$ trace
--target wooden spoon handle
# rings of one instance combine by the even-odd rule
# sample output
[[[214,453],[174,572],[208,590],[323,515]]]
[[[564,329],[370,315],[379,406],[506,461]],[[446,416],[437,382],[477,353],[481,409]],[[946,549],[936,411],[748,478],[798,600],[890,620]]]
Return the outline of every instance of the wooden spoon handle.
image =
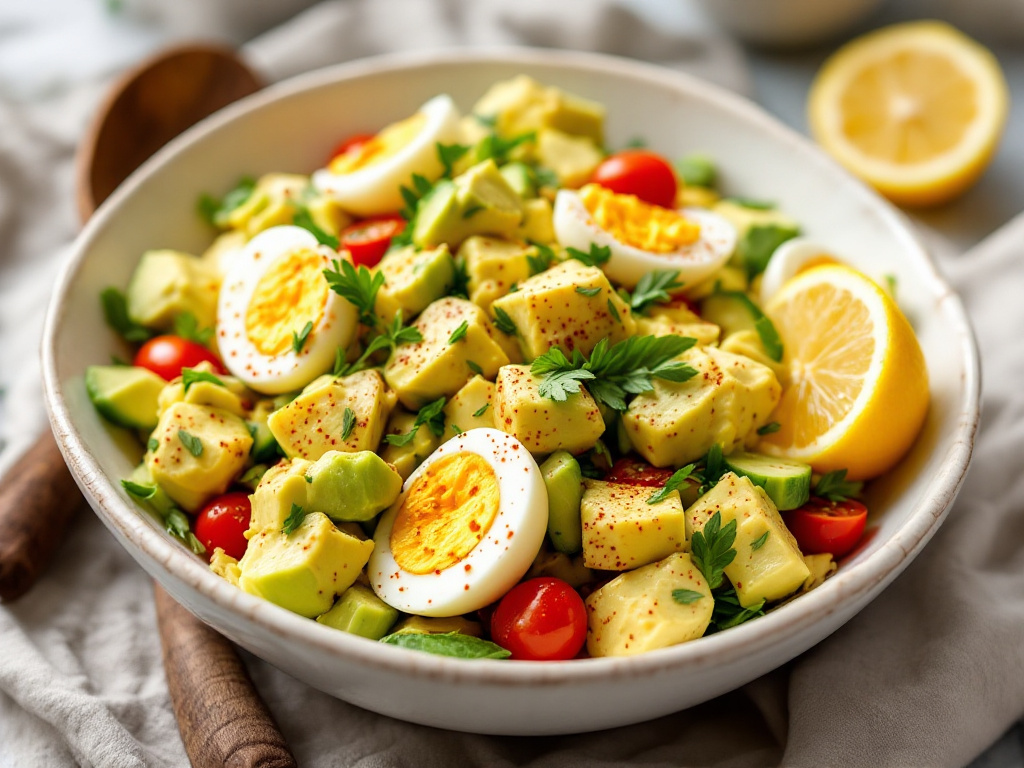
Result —
[[[25,593],[49,563],[65,535],[66,530],[82,502],[82,498],[58,448],[52,433],[47,429],[0,480],[0,601],[11,601]]]
[[[186,751],[194,768],[211,768],[225,766],[232,768],[286,768],[296,766],[296,762],[265,704],[255,691],[244,665],[230,642],[201,622],[177,603],[158,585],[154,585],[157,620],[163,647],[163,661],[172,703]]]

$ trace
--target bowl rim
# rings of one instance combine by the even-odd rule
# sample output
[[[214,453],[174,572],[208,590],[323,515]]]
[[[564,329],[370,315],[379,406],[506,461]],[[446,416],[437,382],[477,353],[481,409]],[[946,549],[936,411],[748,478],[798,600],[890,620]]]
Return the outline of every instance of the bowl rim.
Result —
[[[147,161],[102,204],[76,239],[57,280],[47,312],[42,347],[44,396],[54,434],[73,475],[106,525],[166,571],[166,579],[182,581],[212,605],[272,633],[345,660],[396,673],[462,682],[521,686],[595,682],[611,677],[648,678],[668,670],[693,669],[734,661],[750,653],[751,646],[780,646],[838,609],[837,603],[864,605],[903,570],[937,530],[961,488],[970,460],[979,419],[980,363],[977,345],[962,302],[942,277],[906,217],[850,175],[806,139],[748,100],[690,75],[648,63],[597,53],[515,47],[469,47],[455,50],[426,50],[369,57],[305,73],[272,85],[221,110],[174,139]],[[345,81],[431,66],[468,65],[474,62],[547,66],[593,75],[612,74],[694,97],[755,126],[800,154],[803,160],[836,177],[857,200],[880,216],[933,281],[929,293],[954,330],[964,372],[956,434],[942,459],[942,469],[929,482],[907,520],[883,546],[862,561],[843,568],[820,587],[755,621],[694,641],[633,656],[581,659],[566,663],[520,661],[514,664],[454,659],[395,648],[329,628],[238,589],[219,576],[143,516],[136,506],[127,502],[75,428],[57,372],[56,341],[64,320],[66,303],[93,239],[142,182],[174,159],[180,149],[279,98]]]

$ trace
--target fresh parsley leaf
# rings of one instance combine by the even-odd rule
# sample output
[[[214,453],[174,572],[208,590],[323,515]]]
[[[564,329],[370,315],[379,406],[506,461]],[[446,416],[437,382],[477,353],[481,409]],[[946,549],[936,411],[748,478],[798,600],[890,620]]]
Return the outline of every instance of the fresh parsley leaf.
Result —
[[[576,286],[575,291],[578,293],[587,297],[593,297],[599,294],[603,290],[599,287],[586,288],[582,286]]]
[[[483,369],[475,361],[471,360],[466,361],[467,366],[474,374],[482,376],[483,374]]]
[[[480,638],[455,632],[441,633],[400,632],[382,637],[379,642],[438,655],[466,659],[507,659],[512,653],[494,643]]]
[[[459,341],[465,339],[468,331],[468,320],[464,320],[451,334],[448,340],[449,345],[454,344]]]
[[[147,500],[152,498],[155,494],[157,490],[155,484],[142,484],[127,480],[121,480],[121,484],[125,491],[135,498],[141,500]]]
[[[301,525],[307,513],[304,508],[298,504],[292,503],[290,511],[283,524],[281,529],[282,533],[287,535],[292,533]]]
[[[841,502],[859,495],[863,488],[863,482],[857,481],[846,481],[847,469],[839,469],[822,475],[816,484],[812,494],[833,502]]]
[[[256,182],[252,177],[244,177],[222,198],[218,199],[208,194],[201,195],[197,203],[197,209],[201,217],[211,225],[225,229],[228,225],[228,218],[232,212],[247,202],[255,190]]]
[[[186,311],[175,316],[174,321],[174,334],[187,340],[206,346],[212,337],[214,332],[213,328],[200,329],[195,315],[190,312]]]
[[[606,263],[611,257],[611,248],[608,246],[599,246],[592,242],[588,252],[584,252],[578,249],[571,247],[566,248],[566,252],[569,257],[578,260],[588,266],[600,266]]]
[[[206,548],[195,536],[190,529],[189,519],[178,507],[172,507],[165,514],[163,519],[165,529],[174,536],[182,541],[197,555],[201,555],[206,552]]]
[[[500,166],[508,162],[510,153],[517,147],[526,143],[534,143],[536,139],[536,132],[530,131],[507,139],[499,136],[495,133],[491,133],[479,142],[476,148],[476,161],[480,162],[490,158],[494,160],[495,164]]]
[[[146,341],[153,335],[150,330],[130,319],[127,308],[127,300],[124,293],[117,288],[109,287],[101,292],[100,297],[106,322],[113,329],[126,341],[137,343]]]
[[[582,476],[589,479],[603,479],[605,475],[595,464],[593,458],[594,455],[592,451],[588,451],[577,457]]]
[[[693,154],[678,160],[675,164],[675,170],[686,186],[694,186],[708,188],[714,187],[717,173],[714,163],[709,157],[699,154]]]
[[[769,538],[770,530],[766,530],[759,538],[751,543],[751,550],[756,551],[760,549],[766,542]]]
[[[747,270],[748,277],[752,278],[764,271],[773,253],[784,242],[795,237],[799,234],[799,229],[789,226],[782,226],[775,224],[765,224],[752,226],[737,243],[737,257]]]
[[[364,369],[371,357],[379,351],[386,350],[393,350],[402,344],[416,343],[424,339],[419,329],[414,326],[404,326],[402,318],[402,312],[398,310],[390,323],[382,328],[379,334],[370,339],[365,349],[356,361],[346,364],[343,357],[344,351],[339,348],[336,352],[335,365],[333,375],[338,376],[348,375]]]
[[[443,177],[448,178],[452,177],[454,164],[460,159],[469,151],[470,147],[466,145],[456,144],[447,145],[440,143],[435,144],[438,158],[444,167]]]
[[[201,456],[203,452],[203,445],[201,439],[192,435],[185,430],[179,429],[177,435],[180,441],[189,453],[195,457]]]
[[[527,253],[526,257],[532,276],[546,271],[557,258],[553,249],[547,245],[533,241],[529,241],[530,245],[537,253]]]
[[[356,424],[356,420],[355,413],[352,408],[346,407],[343,414],[343,420],[341,437],[342,441],[347,441],[351,435]]]
[[[740,604],[734,588],[730,586],[723,586],[713,592],[714,604],[711,626],[709,627],[708,634],[734,627],[751,619],[764,615],[764,600],[749,608],[743,608]]]
[[[340,346],[336,348],[334,363],[332,370],[332,376],[337,377],[346,375],[348,364],[345,359],[346,355],[346,350]]]
[[[678,490],[683,484],[687,482],[693,474],[696,468],[696,464],[688,464],[673,473],[662,488],[647,499],[647,504],[657,504],[669,497],[670,494]]]
[[[444,415],[443,410],[446,400],[443,396],[422,407],[419,411],[409,432],[402,434],[388,434],[385,439],[390,445],[403,446],[412,441],[420,427],[426,424],[435,436],[441,437],[444,433]]]
[[[147,442],[147,447],[150,452],[156,451],[159,447],[159,441],[155,438],[150,438]]]
[[[621,323],[621,319],[620,314],[614,303],[610,297],[607,300],[607,306],[609,313],[614,319],[617,322]]]
[[[450,426],[452,430],[455,435],[458,435],[463,433],[463,431],[457,424],[453,423]]]
[[[298,333],[293,331],[292,336],[292,348],[295,353],[300,354],[309,336],[313,329],[313,325],[312,321],[308,321]]]
[[[736,558],[736,552],[733,546],[736,535],[737,524],[735,518],[726,525],[721,527],[721,513],[716,511],[700,530],[694,532],[691,541],[691,557],[694,563],[706,578],[709,588],[714,589],[722,584],[724,569]]]
[[[670,302],[672,298],[670,292],[683,286],[677,279],[679,275],[679,270],[654,270],[644,274],[639,281],[629,301],[631,309],[636,313],[643,313],[653,304]]]
[[[319,243],[327,246],[335,250],[339,248],[340,243],[337,237],[327,232],[317,225],[308,209],[304,206],[295,205],[296,210],[293,216],[293,224],[306,230],[313,234]]]
[[[779,431],[781,428],[780,422],[769,422],[756,430],[758,435],[765,435],[772,434]]]
[[[313,480],[312,476],[311,476],[307,474],[307,475],[302,476],[304,477],[304,481],[308,484],[312,484]]]
[[[191,385],[200,381],[206,382],[223,387],[225,386],[224,382],[217,376],[209,372],[197,370],[192,368],[184,367],[181,371],[182,380],[184,392],[188,392]]]
[[[123,367],[129,366],[132,364],[117,355],[111,355],[110,360],[110,364],[114,366]]]
[[[709,450],[703,460],[703,469],[700,474],[702,481],[701,485],[698,490],[699,495],[704,493],[715,486],[728,469],[724,462],[722,446],[716,443]]]
[[[777,330],[772,322],[744,291],[724,291],[716,288],[716,295],[728,296],[742,304],[753,318],[755,327],[766,353],[771,359],[777,362],[781,361],[784,350],[782,342]]]
[[[255,491],[264,474],[268,471],[269,467],[265,464],[255,464],[246,471],[238,480],[239,484],[249,488],[250,490]]]
[[[555,188],[560,186],[560,179],[556,172],[550,168],[539,166],[532,167],[535,184],[538,188],[543,187],[548,187]]]
[[[674,589],[671,594],[674,601],[683,605],[689,605],[705,597],[704,595],[698,591],[686,589]]]
[[[773,210],[776,206],[774,202],[755,199],[747,197],[737,196],[725,198],[726,201],[745,208],[753,210]]]
[[[375,300],[380,288],[384,285],[385,277],[381,271],[371,272],[365,265],[360,265],[358,269],[346,260],[332,260],[333,268],[322,270],[330,288],[351,303],[359,310],[361,323],[370,327],[375,327],[379,321],[374,312]]]
[[[462,214],[462,219],[466,220],[470,219],[478,213],[484,210],[484,206],[478,205],[471,205],[464,210]]]
[[[518,330],[515,324],[506,312],[500,307],[492,305],[494,313],[494,318],[493,323],[498,330],[507,335],[516,335]]]
[[[474,410],[473,416],[477,418],[482,417],[489,407],[490,403],[488,402],[475,411]]]

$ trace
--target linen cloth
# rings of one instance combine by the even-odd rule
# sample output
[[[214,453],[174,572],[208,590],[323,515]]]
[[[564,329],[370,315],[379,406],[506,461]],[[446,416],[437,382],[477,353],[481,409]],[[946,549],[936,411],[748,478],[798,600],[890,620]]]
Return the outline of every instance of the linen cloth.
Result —
[[[255,682],[302,766],[637,766],[956,766],[968,762],[1024,712],[1024,554],[1024,477],[1019,471],[1024,450],[1024,348],[1017,338],[1024,321],[1024,216],[965,256],[944,255],[940,263],[964,298],[979,336],[985,373],[985,409],[974,464],[950,518],[913,565],[871,605],[832,637],[780,670],[705,705],[647,723],[597,734],[538,738],[487,737],[452,733],[394,721],[337,701],[246,655]],[[166,691],[148,577],[114,541],[91,513],[81,514],[51,569],[31,593],[13,605],[0,606],[0,766],[179,766],[187,764]],[[649,59],[708,75],[742,91],[746,80],[732,47],[652,30],[641,17],[611,2],[520,0],[516,3],[395,0],[356,0],[323,3],[246,47],[247,56],[274,78],[336,61],[398,48],[507,43],[577,47]],[[3,387],[0,468],[44,427],[35,357],[44,304],[76,224],[72,201],[72,152],[104,83],[99,80],[25,104],[0,99],[0,383]]]

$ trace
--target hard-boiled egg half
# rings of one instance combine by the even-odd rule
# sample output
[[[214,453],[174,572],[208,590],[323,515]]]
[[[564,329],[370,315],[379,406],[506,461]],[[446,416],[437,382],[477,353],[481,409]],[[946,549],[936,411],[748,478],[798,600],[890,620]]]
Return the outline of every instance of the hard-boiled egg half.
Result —
[[[608,277],[628,288],[634,288],[643,275],[654,270],[677,270],[680,283],[692,285],[710,276],[730,258],[736,246],[735,228],[721,216],[701,208],[686,208],[678,211],[649,204],[632,195],[618,194],[595,184],[588,184],[578,191],[561,189],[557,194],[554,210],[554,227],[557,239],[562,246],[588,251],[592,244],[611,249],[611,258],[602,266]]]
[[[491,428],[476,428],[460,434],[437,449],[409,477],[397,502],[383,514],[374,534],[374,549],[366,569],[373,589],[382,600],[401,611],[425,616],[449,617],[477,610],[499,599],[524,576],[538,552],[546,532],[548,505],[546,488],[539,469],[531,454],[515,437]]]
[[[337,347],[348,347],[357,329],[358,318],[355,307],[342,297],[330,291],[323,273],[340,254],[323,245],[307,230],[291,225],[268,228],[251,239],[235,258],[221,285],[217,316],[218,346],[227,369],[256,392],[277,394],[299,389],[332,367]]]
[[[774,296],[786,281],[805,270],[821,264],[832,264],[840,262],[824,245],[808,238],[799,237],[787,241],[778,246],[770,258],[761,279],[760,294],[761,303],[765,303]]]
[[[428,100],[413,116],[388,126],[354,150],[335,157],[326,168],[317,171],[311,176],[314,186],[333,197],[345,209],[362,217],[396,211],[404,205],[400,186],[411,186],[412,174],[420,174],[429,179],[438,179],[444,168],[439,157],[437,144],[455,144],[460,140],[459,112],[451,98],[443,94]]]

